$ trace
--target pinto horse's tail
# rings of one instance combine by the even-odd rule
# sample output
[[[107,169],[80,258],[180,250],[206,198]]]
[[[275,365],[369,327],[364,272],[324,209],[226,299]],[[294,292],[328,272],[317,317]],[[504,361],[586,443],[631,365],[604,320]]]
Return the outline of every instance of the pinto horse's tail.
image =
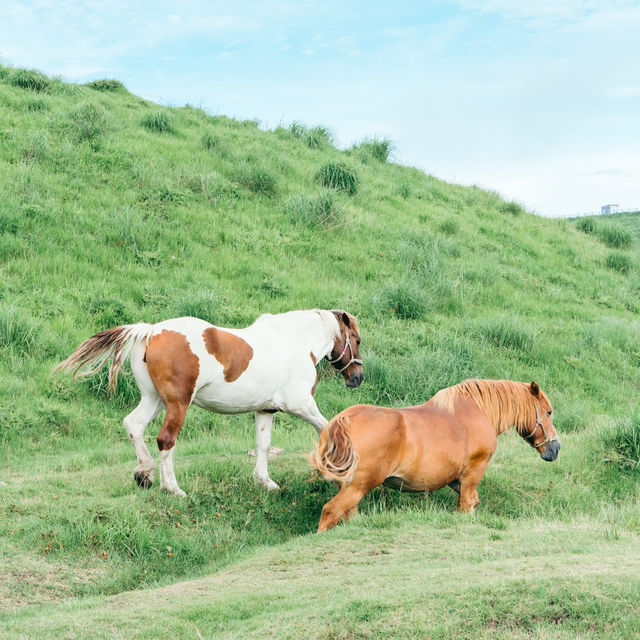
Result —
[[[112,361],[109,371],[109,393],[114,392],[119,374],[134,345],[147,341],[154,331],[152,325],[140,323],[140,324],[121,326],[96,334],[80,345],[72,355],[54,368],[53,373],[64,370],[72,370],[74,379],[78,376],[85,377],[93,375],[103,368],[111,359]]]
[[[316,444],[315,449],[308,457],[311,464],[327,479],[342,482],[348,482],[352,477],[357,467],[359,459],[357,452],[353,449],[353,443],[349,432],[351,424],[348,416],[337,416],[320,436],[320,441]]]

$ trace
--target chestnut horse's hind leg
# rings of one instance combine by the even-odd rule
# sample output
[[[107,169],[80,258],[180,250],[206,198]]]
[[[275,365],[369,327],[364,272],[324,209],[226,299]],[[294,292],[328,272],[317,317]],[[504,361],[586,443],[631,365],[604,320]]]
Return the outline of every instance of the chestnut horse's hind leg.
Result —
[[[318,533],[324,532],[334,527],[345,517],[348,521],[357,514],[357,508],[359,503],[367,493],[360,488],[351,484],[343,487],[337,495],[324,506],[318,529]]]
[[[134,472],[134,477],[138,485],[143,488],[150,488],[153,483],[156,464],[144,441],[144,433],[149,423],[155,418],[162,408],[162,401],[153,388],[151,393],[144,393],[138,405],[134,411],[124,418],[123,423],[131,439],[137,455],[138,464]]]

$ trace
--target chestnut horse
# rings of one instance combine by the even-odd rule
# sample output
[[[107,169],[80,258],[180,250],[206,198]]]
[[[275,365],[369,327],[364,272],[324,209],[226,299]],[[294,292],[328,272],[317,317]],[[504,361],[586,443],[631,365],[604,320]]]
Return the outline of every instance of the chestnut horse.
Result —
[[[139,459],[134,477],[139,486],[146,488],[152,486],[156,464],[144,441],[144,433],[148,425],[165,406],[166,416],[157,440],[160,453],[162,487],[171,493],[184,496],[176,480],[172,459],[177,439],[191,403],[213,412],[231,414],[254,411],[256,420],[257,448],[254,475],[256,481],[272,491],[280,488],[268,475],[268,458],[274,414],[279,411],[295,415],[310,423],[320,433],[328,423],[319,410],[313,396],[317,382],[316,364],[325,357],[344,378],[348,387],[358,387],[364,378],[359,352],[360,338],[358,323],[352,315],[343,311],[309,310],[261,316],[249,327],[242,329],[223,329],[196,318],[187,317],[169,320],[154,325],[142,324],[125,325],[94,335],[54,370],[72,370],[82,376],[95,374],[112,359],[109,374],[109,391],[115,390],[118,375],[126,359],[130,359],[132,371],[141,395],[140,403],[123,421]]]
[[[552,418],[552,407],[548,398],[534,381],[530,384],[510,381],[469,380],[440,391],[425,405],[401,409],[394,409],[363,405],[354,406],[337,415],[322,433],[315,450],[308,456],[311,462],[325,478],[335,481],[341,486],[339,493],[324,506],[318,532],[323,532],[337,525],[343,517],[347,520],[357,514],[357,506],[364,496],[380,484],[404,491],[415,492],[433,491],[448,485],[459,493],[458,510],[472,514],[479,503],[477,488],[497,447],[497,437],[512,427],[547,461],[556,461],[561,445]]]

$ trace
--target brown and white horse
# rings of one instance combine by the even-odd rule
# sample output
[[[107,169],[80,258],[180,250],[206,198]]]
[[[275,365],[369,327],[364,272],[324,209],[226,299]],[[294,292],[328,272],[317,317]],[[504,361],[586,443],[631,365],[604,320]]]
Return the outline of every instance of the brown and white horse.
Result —
[[[53,371],[70,370],[81,376],[91,376],[112,360],[109,375],[109,390],[115,390],[118,374],[126,359],[130,359],[132,371],[141,394],[140,404],[123,420],[139,460],[134,476],[139,486],[152,486],[156,464],[144,441],[144,430],[165,406],[167,414],[157,439],[161,461],[161,486],[173,494],[184,496],[176,480],[172,459],[177,439],[191,403],[213,412],[231,414],[254,411],[256,420],[257,448],[254,478],[269,490],[279,489],[268,475],[268,458],[274,414],[279,411],[295,415],[310,423],[320,433],[328,423],[319,410],[313,397],[317,381],[316,364],[325,357],[342,374],[348,387],[358,387],[365,378],[359,354],[360,337],[358,323],[352,315],[343,311],[309,310],[261,316],[249,327],[242,329],[222,329],[197,318],[187,317],[151,324],[125,325],[94,335]]]
[[[552,407],[548,398],[534,381],[530,384],[501,380],[469,380],[439,392],[425,405],[401,409],[362,405],[352,407],[339,414],[322,433],[315,450],[309,456],[310,461],[327,479],[335,481],[341,486],[339,494],[324,506],[318,532],[323,532],[337,525],[344,518],[348,520],[357,514],[357,506],[364,496],[380,484],[404,491],[419,492],[432,491],[448,485],[459,493],[458,511],[472,513],[479,503],[477,488],[497,447],[497,436],[513,427],[547,461],[556,461],[561,445],[552,418]]]

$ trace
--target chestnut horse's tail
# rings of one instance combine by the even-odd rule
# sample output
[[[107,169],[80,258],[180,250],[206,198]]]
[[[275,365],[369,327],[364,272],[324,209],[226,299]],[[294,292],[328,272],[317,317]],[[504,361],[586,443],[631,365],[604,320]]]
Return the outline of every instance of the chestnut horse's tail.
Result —
[[[72,355],[54,368],[53,373],[63,370],[72,370],[74,378],[78,376],[83,377],[91,376],[101,370],[111,359],[112,361],[109,371],[109,392],[114,393],[118,376],[134,345],[147,340],[153,333],[152,325],[142,324],[126,325],[118,327],[96,334],[80,345]]]
[[[339,416],[333,420],[327,429],[321,434],[320,441],[316,445],[315,450],[307,457],[312,465],[327,479],[342,482],[348,482],[352,477],[357,467],[359,459],[357,453],[354,449],[352,440],[349,432],[351,424],[348,416]]]

